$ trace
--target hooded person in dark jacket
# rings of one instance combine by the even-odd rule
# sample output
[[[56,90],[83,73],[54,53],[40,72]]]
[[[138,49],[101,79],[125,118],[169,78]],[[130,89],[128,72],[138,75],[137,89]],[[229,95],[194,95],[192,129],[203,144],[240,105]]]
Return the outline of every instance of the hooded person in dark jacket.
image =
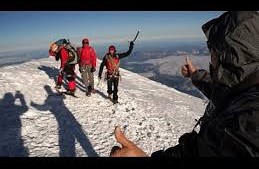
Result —
[[[207,43],[211,54],[210,72],[202,69],[197,69],[187,57],[186,64],[182,68],[182,72],[183,76],[191,78],[193,84],[208,97],[210,101],[206,108],[204,115],[200,118],[195,126],[200,125],[199,133],[194,130],[189,133],[185,133],[180,137],[177,145],[164,150],[157,151],[151,154],[152,157],[202,157],[215,156],[238,157],[259,157],[259,16],[258,12],[248,11],[236,11],[232,12],[227,12],[223,14],[218,18],[212,20],[203,25],[202,29],[208,39]],[[118,142],[122,144],[122,148],[114,146],[111,152],[111,156],[147,156],[147,154],[125,137],[118,127],[115,130],[115,137]]]

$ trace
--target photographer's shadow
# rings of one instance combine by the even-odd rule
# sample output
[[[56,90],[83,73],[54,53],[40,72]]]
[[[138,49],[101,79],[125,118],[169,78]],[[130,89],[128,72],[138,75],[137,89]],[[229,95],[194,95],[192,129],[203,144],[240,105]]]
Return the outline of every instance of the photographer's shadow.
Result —
[[[23,144],[23,140],[21,137],[21,130],[22,124],[20,118],[21,115],[25,113],[28,109],[28,107],[24,98],[24,96],[20,91],[16,91],[15,95],[14,95],[10,92],[6,93],[3,98],[3,99],[0,100],[0,112],[1,110],[0,117],[0,156],[15,157],[24,157],[28,156],[28,152],[27,148],[25,148]],[[15,104],[15,103],[18,98],[19,102],[18,100],[19,105]]]
[[[84,150],[88,156],[93,157],[99,156],[98,155],[93,148],[90,142],[81,126],[78,122],[73,115],[64,104],[64,96],[59,96],[55,97],[55,93],[51,90],[50,86],[46,85],[45,84],[44,88],[48,94],[48,96],[45,101],[44,105],[39,105],[33,102],[32,100],[31,105],[31,106],[35,107],[37,110],[42,111],[46,111],[48,110],[53,113],[58,123],[58,127],[59,137],[58,139],[60,148],[60,156],[74,157],[76,156],[75,145],[75,141],[77,140]]]

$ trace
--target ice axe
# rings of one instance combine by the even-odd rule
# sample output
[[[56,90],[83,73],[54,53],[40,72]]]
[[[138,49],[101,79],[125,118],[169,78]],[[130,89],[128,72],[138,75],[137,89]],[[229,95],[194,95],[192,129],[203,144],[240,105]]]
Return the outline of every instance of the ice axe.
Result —
[[[100,79],[98,78],[97,88],[98,86],[99,88],[100,83]]]
[[[137,38],[139,34],[139,31],[138,31],[135,37],[132,41],[132,42],[136,42],[135,41]]]

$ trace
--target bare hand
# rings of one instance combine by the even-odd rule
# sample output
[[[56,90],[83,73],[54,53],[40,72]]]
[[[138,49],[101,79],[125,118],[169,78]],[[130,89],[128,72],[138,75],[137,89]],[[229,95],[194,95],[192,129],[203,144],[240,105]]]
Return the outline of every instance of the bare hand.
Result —
[[[183,76],[186,77],[191,77],[196,70],[196,69],[193,63],[189,60],[188,56],[186,56],[186,64],[183,66],[182,67],[181,71]]]
[[[147,154],[143,151],[137,146],[134,143],[127,139],[123,133],[118,126],[115,129],[115,137],[118,143],[119,142],[122,146],[123,147],[114,146],[111,151],[110,156],[111,157],[147,157]]]

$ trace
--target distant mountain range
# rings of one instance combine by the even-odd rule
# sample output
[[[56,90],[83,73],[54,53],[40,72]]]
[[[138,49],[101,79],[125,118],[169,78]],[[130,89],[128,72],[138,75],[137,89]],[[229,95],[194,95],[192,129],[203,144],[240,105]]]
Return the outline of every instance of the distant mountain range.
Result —
[[[197,41],[198,42],[181,43],[170,47],[168,44],[167,48],[159,46],[155,48],[150,48],[139,50],[135,49],[135,50],[130,56],[126,58],[121,60],[121,67],[139,74],[152,80],[159,82],[183,92],[187,93],[200,98],[206,98],[197,88],[193,86],[190,79],[184,78],[181,74],[181,66],[185,64],[185,57],[188,56],[198,68],[202,68],[208,71],[209,61],[209,53],[207,48],[204,44]]]
[[[4,52],[0,52],[0,67],[6,66],[8,65],[17,64],[29,61],[33,59],[38,59],[46,57],[48,57],[48,50],[46,49],[39,49],[35,50],[22,50],[14,51]]]

